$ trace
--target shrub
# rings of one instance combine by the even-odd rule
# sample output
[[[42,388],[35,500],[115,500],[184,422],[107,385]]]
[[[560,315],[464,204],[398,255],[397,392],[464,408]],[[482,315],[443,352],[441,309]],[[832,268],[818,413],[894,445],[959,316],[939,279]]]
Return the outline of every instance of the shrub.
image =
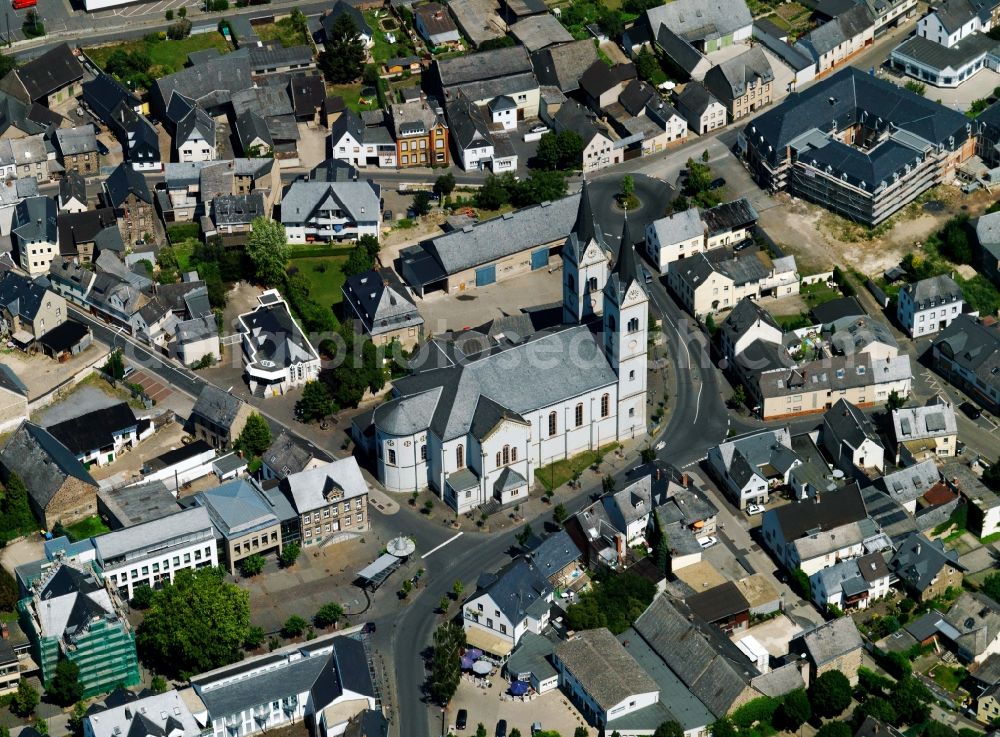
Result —
[[[282,636],[286,638],[292,638],[301,636],[306,631],[308,624],[305,619],[298,615],[291,615],[285,622],[281,629]]]

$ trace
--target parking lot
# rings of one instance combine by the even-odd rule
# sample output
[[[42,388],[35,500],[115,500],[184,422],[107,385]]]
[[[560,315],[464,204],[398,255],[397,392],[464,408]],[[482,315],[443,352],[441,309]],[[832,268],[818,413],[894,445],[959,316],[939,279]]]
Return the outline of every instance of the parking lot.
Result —
[[[113,17],[130,18],[137,18],[143,16],[154,16],[163,17],[169,9],[175,12],[181,7],[200,8],[203,4],[202,0],[160,0],[156,2],[135,4],[113,8],[90,14],[96,18],[109,18]]]
[[[597,735],[596,731],[589,727],[577,709],[559,689],[539,695],[528,701],[501,701],[501,696],[506,693],[509,684],[501,675],[495,674],[489,678],[490,687],[480,687],[472,676],[464,676],[446,714],[449,729],[444,730],[445,735],[452,730],[458,710],[466,708],[468,715],[466,731],[470,734],[474,734],[479,723],[485,726],[488,734],[492,735],[498,720],[502,718],[507,721],[508,735],[515,727],[525,736],[531,734],[531,724],[540,722],[544,730],[553,730],[564,736],[573,735],[578,727],[585,727],[588,735]]]
[[[29,401],[33,401],[46,394],[71,379],[79,372],[93,365],[98,365],[106,359],[108,351],[104,345],[92,344],[89,348],[65,362],[61,363],[40,353],[32,355],[13,349],[3,349],[0,353],[0,360],[14,372],[28,388]]]

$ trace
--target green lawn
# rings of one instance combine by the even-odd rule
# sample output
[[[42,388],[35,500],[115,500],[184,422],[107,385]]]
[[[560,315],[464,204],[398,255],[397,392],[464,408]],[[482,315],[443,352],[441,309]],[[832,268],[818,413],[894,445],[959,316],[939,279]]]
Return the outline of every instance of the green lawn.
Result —
[[[357,112],[361,112],[367,110],[373,110],[378,108],[378,102],[377,98],[372,98],[367,105],[361,104],[360,99],[362,85],[359,82],[354,84],[336,85],[328,85],[328,94],[331,96],[342,96],[347,107]]]
[[[372,29],[374,36],[374,45],[372,49],[372,58],[377,62],[383,62],[393,58],[415,55],[415,49],[409,36],[403,28],[398,28],[392,31],[395,38],[395,43],[389,43],[386,32],[380,27],[378,19],[372,11],[365,11],[364,16],[366,21]]]
[[[77,541],[104,534],[110,531],[98,515],[95,515],[79,521],[64,528],[67,535],[72,541]]]
[[[801,286],[800,293],[806,304],[811,308],[821,305],[838,298],[841,296],[838,290],[827,286],[826,282],[817,282],[815,283]]]
[[[569,482],[573,476],[574,472],[582,472],[594,464],[597,459],[598,453],[594,451],[585,451],[570,458],[557,461],[551,464],[540,467],[535,471],[535,478],[548,492]],[[613,451],[618,447],[618,443],[611,443],[601,448],[600,452],[602,456]]]
[[[299,45],[310,45],[311,41],[307,32],[302,32],[296,29],[291,17],[286,17],[274,23],[255,25],[254,30],[260,39],[265,42],[275,40],[279,41],[283,47],[288,48]]]
[[[84,51],[102,70],[110,56],[118,48],[128,51],[138,51],[148,54],[152,63],[150,73],[155,77],[164,76],[184,68],[190,53],[214,47],[222,53],[228,53],[231,49],[222,35],[216,32],[194,35],[180,40],[163,40],[154,42],[144,39],[88,48]]]
[[[941,664],[936,666],[930,674],[936,683],[948,692],[955,692],[968,672],[962,667],[951,667]]]
[[[345,277],[341,269],[348,256],[344,253],[337,253],[327,256],[313,256],[297,258],[293,255],[291,266],[298,268],[300,273],[309,279],[310,285],[310,298],[322,306],[327,307],[338,304],[342,301],[342,287],[345,281]]]

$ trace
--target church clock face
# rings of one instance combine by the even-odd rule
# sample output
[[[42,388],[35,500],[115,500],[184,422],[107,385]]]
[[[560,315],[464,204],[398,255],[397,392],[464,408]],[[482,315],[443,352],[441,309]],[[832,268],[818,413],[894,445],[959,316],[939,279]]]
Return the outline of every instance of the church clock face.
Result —
[[[637,347],[638,343],[636,340],[631,340],[628,347],[633,349]]]
[[[639,291],[637,288],[633,287],[628,293],[627,295],[630,300],[637,299],[639,295]]]
[[[592,309],[596,309],[597,305],[597,301],[595,298],[591,298],[590,301],[590,305]]]

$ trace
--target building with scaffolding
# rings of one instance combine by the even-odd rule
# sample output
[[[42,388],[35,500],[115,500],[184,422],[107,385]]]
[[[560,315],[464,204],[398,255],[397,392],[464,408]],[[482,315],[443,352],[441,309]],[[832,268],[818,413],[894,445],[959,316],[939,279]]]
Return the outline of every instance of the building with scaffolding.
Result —
[[[121,684],[127,687],[138,684],[140,680],[134,633],[126,618],[124,606],[113,587],[105,586],[103,580],[85,563],[60,562],[50,568],[33,583],[30,594],[17,604],[22,628],[29,638],[34,659],[39,664],[41,681],[46,684],[53,676],[60,659],[66,659],[79,666],[79,676],[85,698],[110,691]]]
[[[854,68],[847,68],[801,93],[790,95],[785,102],[753,120],[741,131],[739,143],[755,181],[773,192],[783,190],[816,203],[847,218],[871,226],[878,225],[928,189],[941,182],[976,152],[973,122],[960,113]]]

